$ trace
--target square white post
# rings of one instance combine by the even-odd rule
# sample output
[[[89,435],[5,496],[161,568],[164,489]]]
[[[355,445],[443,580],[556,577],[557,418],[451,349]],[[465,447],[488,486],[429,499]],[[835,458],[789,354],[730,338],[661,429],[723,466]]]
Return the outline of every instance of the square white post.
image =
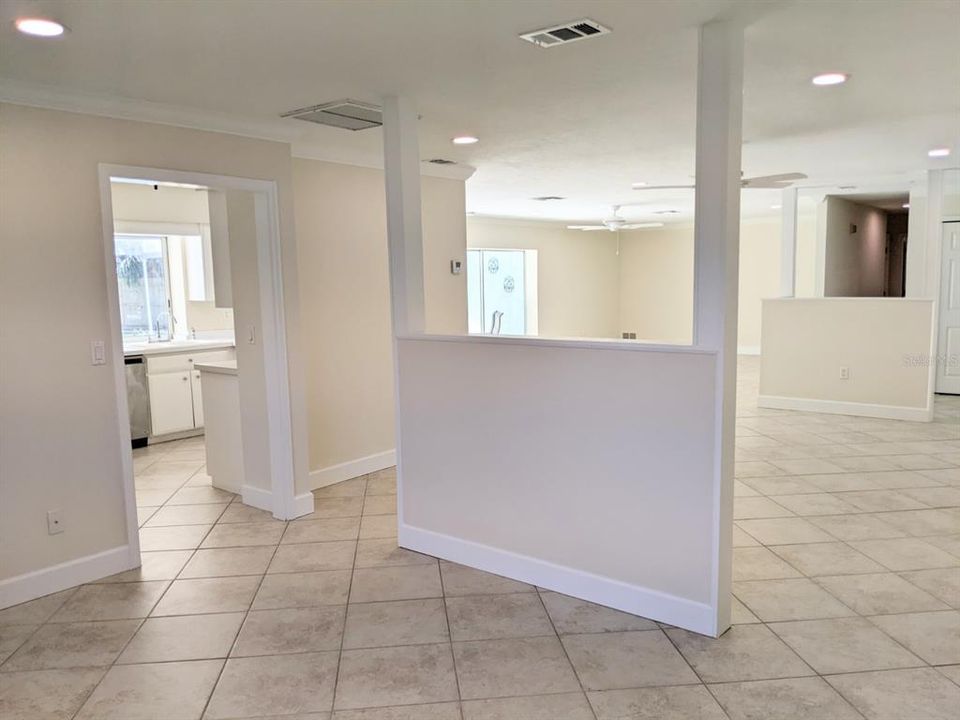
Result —
[[[383,128],[388,244],[390,267],[393,329],[395,336],[423,333],[425,327],[420,179],[420,164],[416,108],[408,98],[388,97],[384,99]]]
[[[794,187],[782,189],[781,221],[780,296],[785,297],[794,297],[795,291],[797,232],[798,212],[798,189]]]
[[[694,342],[697,346],[717,352],[717,365],[715,407],[714,510],[713,606],[716,610],[715,636],[729,628],[732,573],[732,526],[736,392],[738,282],[742,121],[743,31],[742,25],[729,21],[708,23],[700,29],[698,72],[696,158]]]

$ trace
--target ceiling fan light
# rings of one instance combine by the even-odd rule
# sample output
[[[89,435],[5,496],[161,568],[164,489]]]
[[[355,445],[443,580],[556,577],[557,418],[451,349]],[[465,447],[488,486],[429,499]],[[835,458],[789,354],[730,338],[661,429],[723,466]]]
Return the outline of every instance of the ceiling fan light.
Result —
[[[849,79],[850,75],[846,73],[836,72],[829,72],[815,75],[810,82],[817,86],[830,86],[843,84]]]
[[[934,148],[928,151],[928,156],[932,158],[937,158],[948,157],[951,153],[950,149],[946,147],[937,147],[939,148]]]
[[[46,18],[34,17],[23,17],[15,20],[15,26],[18,31],[24,34],[38,37],[49,38],[61,36],[66,32],[66,27],[60,23]]]

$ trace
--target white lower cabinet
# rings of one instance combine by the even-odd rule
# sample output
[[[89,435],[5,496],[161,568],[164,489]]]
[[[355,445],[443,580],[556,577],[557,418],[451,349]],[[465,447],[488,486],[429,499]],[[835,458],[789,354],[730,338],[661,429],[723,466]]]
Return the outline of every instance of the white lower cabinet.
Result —
[[[191,372],[168,372],[148,376],[148,386],[150,398],[152,435],[161,435],[188,430],[195,428]]]

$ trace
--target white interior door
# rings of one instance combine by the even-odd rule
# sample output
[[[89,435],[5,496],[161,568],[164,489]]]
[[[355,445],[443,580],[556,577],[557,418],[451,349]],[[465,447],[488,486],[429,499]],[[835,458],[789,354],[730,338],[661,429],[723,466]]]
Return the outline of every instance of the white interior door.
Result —
[[[942,223],[941,286],[939,308],[939,321],[936,393],[960,394],[960,221]]]

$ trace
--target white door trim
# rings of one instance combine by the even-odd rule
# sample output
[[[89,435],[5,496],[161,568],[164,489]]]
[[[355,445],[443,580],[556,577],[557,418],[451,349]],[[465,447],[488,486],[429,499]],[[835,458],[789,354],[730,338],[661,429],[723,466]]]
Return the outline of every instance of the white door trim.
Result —
[[[100,190],[103,242],[110,324],[110,359],[113,363],[119,440],[123,449],[121,461],[124,484],[124,496],[131,567],[140,565],[139,539],[130,433],[129,429],[125,374],[113,237],[114,231],[110,177],[121,177],[185,183],[252,192],[256,195],[261,321],[260,336],[263,348],[266,379],[271,479],[272,510],[275,517],[287,519],[302,513],[302,502],[296,502],[293,432],[288,365],[277,185],[272,181],[185,171],[101,163],[98,167]]]

